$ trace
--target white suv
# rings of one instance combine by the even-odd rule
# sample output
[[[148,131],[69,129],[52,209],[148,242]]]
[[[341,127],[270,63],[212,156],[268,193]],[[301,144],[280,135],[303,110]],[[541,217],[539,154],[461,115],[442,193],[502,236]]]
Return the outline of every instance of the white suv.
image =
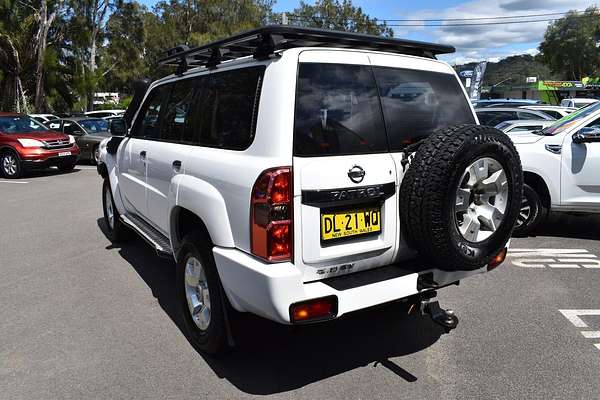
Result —
[[[515,233],[521,235],[528,235],[545,219],[549,211],[580,213],[595,213],[600,212],[600,143],[600,103],[596,102],[570,114],[544,129],[531,133],[511,136],[516,145],[522,160],[524,176],[523,202]]]
[[[203,351],[218,352],[232,342],[230,321],[236,312],[250,312],[283,324],[301,324],[333,319],[349,312],[408,297],[448,330],[456,326],[457,318],[432,301],[436,290],[501,264],[520,206],[522,175],[518,154],[509,138],[496,129],[476,125],[476,116],[452,67],[435,59],[435,54],[454,51],[453,47],[347,33],[271,25],[191,50],[181,47],[170,51],[162,63],[178,66],[177,73],[153,83],[134,100],[124,119],[132,119],[127,137],[114,137],[101,145],[104,215],[110,239],[119,241],[128,226],[142,236],[161,254],[176,259],[177,293],[191,344]]]

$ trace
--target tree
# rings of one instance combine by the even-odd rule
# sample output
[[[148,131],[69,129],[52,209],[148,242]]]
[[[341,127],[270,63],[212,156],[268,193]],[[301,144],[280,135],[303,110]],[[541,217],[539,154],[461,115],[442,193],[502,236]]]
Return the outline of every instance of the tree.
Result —
[[[300,2],[300,6],[288,15],[291,24],[301,26],[344,31],[363,33],[381,36],[393,37],[393,30],[387,26],[386,22],[380,22],[376,19],[370,17],[363,12],[362,8],[354,6],[351,0],[317,0],[313,6],[302,1]]]
[[[552,70],[566,79],[579,80],[586,76],[598,75],[600,67],[600,51],[598,47],[598,42],[600,38],[600,11],[595,7],[590,7],[582,14],[571,11],[564,17],[550,24],[539,47],[542,59]]]

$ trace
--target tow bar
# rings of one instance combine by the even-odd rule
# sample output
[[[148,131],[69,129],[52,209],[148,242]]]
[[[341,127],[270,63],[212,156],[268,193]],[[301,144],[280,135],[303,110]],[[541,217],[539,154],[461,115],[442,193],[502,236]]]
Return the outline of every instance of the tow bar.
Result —
[[[434,322],[443,327],[446,334],[457,327],[459,320],[452,310],[441,308],[439,302],[433,299],[436,297],[436,292],[430,292],[425,295],[427,296],[420,299],[420,307],[421,315],[429,315]]]

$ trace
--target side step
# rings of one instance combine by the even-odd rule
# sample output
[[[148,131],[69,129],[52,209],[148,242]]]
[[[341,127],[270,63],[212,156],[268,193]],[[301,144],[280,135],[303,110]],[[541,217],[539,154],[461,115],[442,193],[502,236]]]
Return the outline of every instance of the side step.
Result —
[[[173,252],[171,248],[169,239],[141,218],[128,212],[126,215],[121,215],[122,222],[139,234],[142,238],[155,248],[156,251],[159,256],[167,258],[172,258]]]

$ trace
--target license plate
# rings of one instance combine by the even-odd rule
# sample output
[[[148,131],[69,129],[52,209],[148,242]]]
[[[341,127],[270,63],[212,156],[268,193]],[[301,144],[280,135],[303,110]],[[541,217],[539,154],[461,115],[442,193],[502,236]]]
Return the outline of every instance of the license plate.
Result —
[[[61,152],[57,155],[59,155],[59,157],[70,156],[71,154],[71,152]]]
[[[381,231],[381,213],[380,208],[368,208],[357,210],[338,212],[325,213],[321,214],[321,240],[326,241],[379,232]]]

